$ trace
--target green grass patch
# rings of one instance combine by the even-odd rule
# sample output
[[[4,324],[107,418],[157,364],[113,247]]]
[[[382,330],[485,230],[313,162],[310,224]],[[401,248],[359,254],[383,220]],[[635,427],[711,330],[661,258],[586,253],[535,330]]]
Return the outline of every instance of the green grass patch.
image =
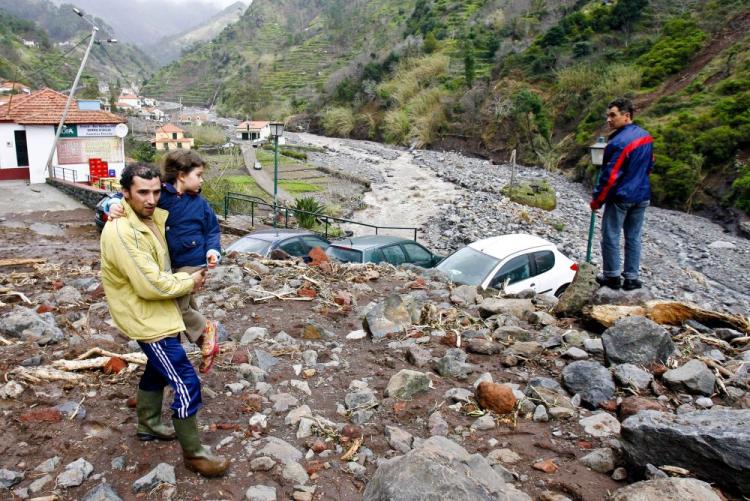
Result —
[[[260,188],[251,176],[236,175],[234,176],[218,177],[207,179],[202,188],[202,195],[218,213],[223,212],[224,202],[225,195],[230,192],[243,194],[256,197],[266,201],[269,201],[268,195]],[[251,204],[246,202],[230,201],[229,214],[249,214]]]
[[[507,186],[502,189],[502,193],[513,201],[523,205],[540,208],[548,211],[556,208],[556,193],[546,180],[541,181],[521,182],[513,187]]]
[[[320,186],[300,181],[288,180],[280,180],[278,184],[283,189],[289,193],[295,195],[293,194],[307,193],[321,191],[322,188]]]

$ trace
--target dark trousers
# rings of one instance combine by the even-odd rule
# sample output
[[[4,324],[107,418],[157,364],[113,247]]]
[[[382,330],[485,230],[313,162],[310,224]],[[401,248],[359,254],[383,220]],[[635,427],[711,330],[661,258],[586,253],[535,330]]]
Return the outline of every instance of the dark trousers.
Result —
[[[140,389],[146,391],[163,391],[164,387],[168,384],[173,388],[175,396],[171,407],[173,411],[173,417],[181,419],[187,418],[195,414],[202,405],[200,381],[182,346],[179,341],[179,336],[165,338],[153,343],[139,342],[140,347],[146,355],[148,360],[146,367],[139,384]]]

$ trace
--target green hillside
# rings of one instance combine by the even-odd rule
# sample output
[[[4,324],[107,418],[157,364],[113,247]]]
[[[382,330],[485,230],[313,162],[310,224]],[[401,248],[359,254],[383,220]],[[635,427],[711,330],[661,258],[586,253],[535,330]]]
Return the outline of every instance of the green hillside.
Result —
[[[211,42],[189,52],[151,78],[146,89],[164,97],[182,96],[185,103],[218,104],[221,113],[241,117],[282,118],[299,113],[324,133],[423,147],[458,149],[504,162],[515,148],[522,162],[550,169],[566,169],[581,180],[591,175],[586,148],[597,136],[608,132],[603,118],[607,101],[622,94],[633,98],[638,106],[637,121],[648,128],[656,140],[657,165],[653,177],[655,203],[686,210],[721,210],[726,207],[750,208],[749,60],[750,6],[749,0],[525,0],[415,0],[406,2],[322,0],[318,2],[256,0],[240,20]]]
[[[72,4],[53,5],[49,0],[26,0],[22,2],[11,0],[0,0],[0,13],[9,16],[31,22],[41,34],[30,36],[35,42],[44,40],[47,48],[54,46],[60,51],[67,54],[61,71],[65,74],[70,66],[77,69],[86,47],[86,40],[75,48],[72,47],[91,34],[89,25],[74,13]],[[131,83],[139,84],[156,70],[156,64],[142,51],[133,45],[121,42],[116,44],[95,45],[86,66],[86,73],[90,78],[106,82],[120,81],[122,85]],[[100,29],[97,35],[97,40],[104,40],[114,38],[112,29],[100,18],[93,19]],[[40,85],[33,81],[31,85]],[[37,57],[31,53],[30,58]],[[72,77],[68,82],[72,84]]]

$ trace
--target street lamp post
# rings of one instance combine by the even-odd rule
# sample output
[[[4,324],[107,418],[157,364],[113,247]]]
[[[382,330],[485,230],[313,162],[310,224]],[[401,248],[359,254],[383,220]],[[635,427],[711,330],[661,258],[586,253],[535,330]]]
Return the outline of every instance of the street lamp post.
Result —
[[[96,40],[96,33],[100,30],[94,23],[85,17],[83,12],[76,8],[72,8],[75,13],[91,25],[92,29],[90,40],[80,65],[67,99],[61,118],[58,124],[56,132],[48,159],[47,164],[48,177],[52,178],[55,177],[52,163],[57,144],[62,131],[63,126],[73,100],[75,92],[92,47]],[[115,43],[116,39],[109,39],[108,42]]]
[[[604,150],[607,144],[604,137],[600,136],[595,143],[590,146],[591,159],[592,163],[597,169],[597,171],[594,186],[598,185],[601,172],[601,168],[603,161]],[[587,249],[586,262],[591,263],[592,257],[593,235],[594,235],[596,220],[596,213],[592,209],[589,229]]]
[[[284,125],[282,122],[270,122],[270,131],[271,135],[274,139],[274,174],[273,211],[273,225],[275,228],[277,223],[278,191],[278,145],[279,137],[283,135]]]

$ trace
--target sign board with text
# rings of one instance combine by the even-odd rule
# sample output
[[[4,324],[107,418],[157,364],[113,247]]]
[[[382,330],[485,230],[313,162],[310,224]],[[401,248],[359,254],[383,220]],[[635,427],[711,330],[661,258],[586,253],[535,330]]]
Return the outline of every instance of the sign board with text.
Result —
[[[116,136],[116,129],[118,124],[64,124],[60,136],[62,138],[93,137],[112,137]]]
[[[61,139],[58,143],[57,148],[58,164],[62,165],[71,164],[87,164],[90,158],[99,158],[108,162],[124,162],[122,147],[122,139],[115,137],[80,137]]]

